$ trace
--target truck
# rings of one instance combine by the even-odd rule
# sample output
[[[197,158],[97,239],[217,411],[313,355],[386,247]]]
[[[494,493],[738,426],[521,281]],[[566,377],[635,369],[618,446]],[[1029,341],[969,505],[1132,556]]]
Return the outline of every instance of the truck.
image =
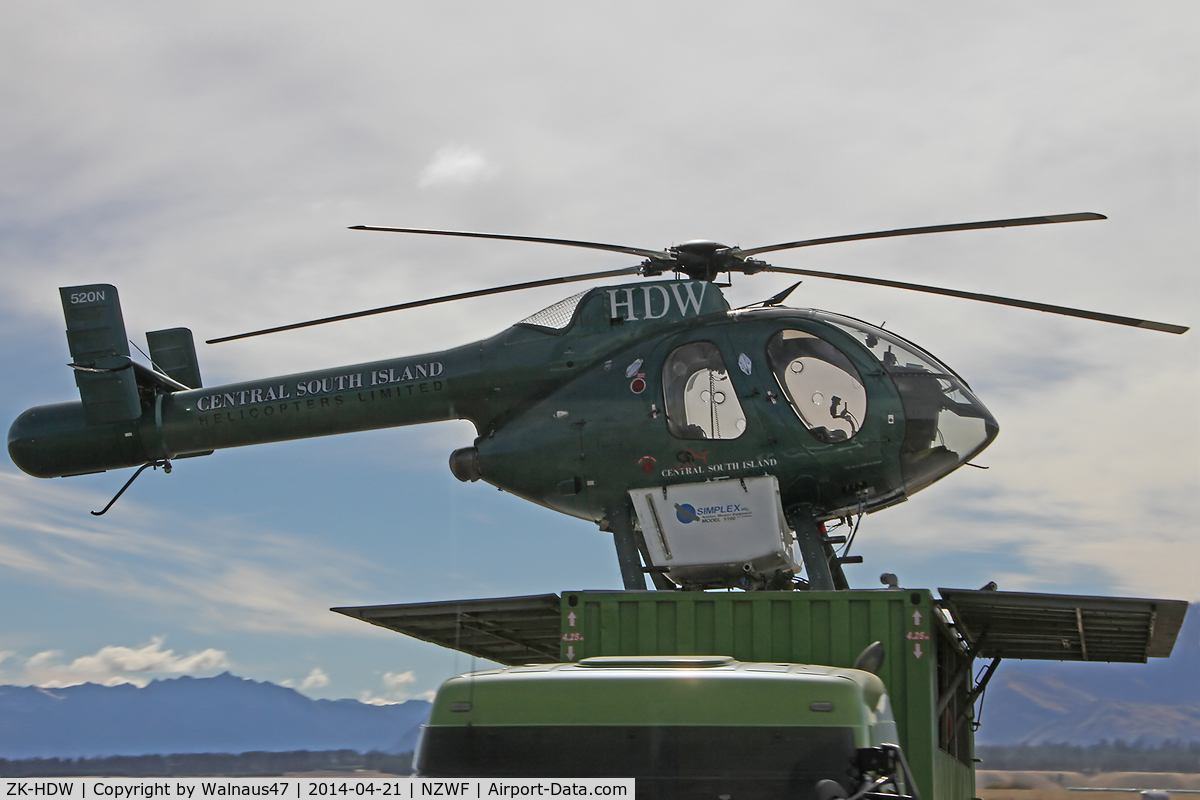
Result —
[[[450,679],[439,690],[413,762],[419,776],[462,777],[635,778],[638,798],[849,798],[865,788],[915,798],[914,782],[900,751],[896,726],[883,682],[869,671],[792,664],[748,663],[721,656],[599,656],[572,663],[525,665],[472,673]]]
[[[572,591],[557,594],[333,609],[350,616],[508,666],[451,678],[439,690],[415,760],[421,775],[486,777],[635,777],[638,797],[812,798],[816,800],[884,794],[936,800],[968,800],[975,796],[975,725],[986,686],[1003,659],[1134,662],[1169,656],[1188,607],[1185,601],[953,589],[904,589],[894,585],[876,590],[722,592]]]

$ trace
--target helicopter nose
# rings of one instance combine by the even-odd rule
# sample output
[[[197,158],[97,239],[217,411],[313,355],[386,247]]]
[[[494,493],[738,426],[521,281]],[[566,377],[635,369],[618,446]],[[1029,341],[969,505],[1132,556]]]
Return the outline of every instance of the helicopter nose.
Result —
[[[855,337],[879,363],[894,385],[899,395],[903,412],[904,431],[899,456],[904,492],[910,496],[967,463],[990,444],[999,432],[998,423],[958,374],[912,343],[862,321],[818,311],[820,317]],[[837,417],[837,404],[830,409],[830,417]]]
[[[969,461],[987,447],[998,434],[998,423],[982,403],[958,380],[948,375],[935,377],[927,373],[895,371],[891,375],[900,393],[905,415],[905,433],[901,447],[900,462],[906,493],[910,495],[938,480]]]

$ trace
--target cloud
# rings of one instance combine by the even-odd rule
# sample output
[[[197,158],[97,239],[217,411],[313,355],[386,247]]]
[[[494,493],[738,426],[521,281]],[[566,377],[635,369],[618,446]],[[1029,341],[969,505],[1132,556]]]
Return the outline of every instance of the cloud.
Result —
[[[482,152],[476,149],[457,145],[448,145],[438,150],[433,159],[422,171],[418,183],[421,189],[442,186],[463,186],[472,184],[492,177],[496,171],[495,167],[487,160]]]
[[[318,667],[314,667],[301,683],[299,689],[304,690],[318,688],[322,688],[330,684],[330,680],[326,673]]]
[[[360,702],[375,705],[386,705],[402,703],[412,699],[432,700],[436,692],[430,691],[413,694],[409,693],[406,689],[418,680],[413,670],[401,672],[385,672],[381,679],[384,689],[381,695],[375,696],[369,691],[362,692],[359,697]]]
[[[148,684],[154,675],[182,675],[228,668],[231,664],[225,652],[211,648],[178,657],[173,650],[162,650],[163,638],[154,636],[149,643],[139,648],[112,645],[103,647],[95,653],[77,658],[68,664],[58,663],[63,651],[53,650],[39,652],[25,662],[24,681],[41,688],[59,688],[86,683],[93,683],[109,686],[132,684],[142,687]]]
[[[400,691],[405,687],[415,682],[416,677],[412,670],[401,673],[388,672],[383,675],[382,681],[389,692],[396,692]]]
[[[67,588],[132,599],[160,607],[179,609],[195,628],[299,633],[307,636],[332,633],[368,634],[367,627],[327,610],[362,587],[361,579],[381,569],[364,559],[273,530],[248,525],[235,518],[188,519],[169,512],[157,513],[125,499],[119,521],[81,515],[80,508],[95,507],[97,497],[79,488],[0,471],[0,569]]]

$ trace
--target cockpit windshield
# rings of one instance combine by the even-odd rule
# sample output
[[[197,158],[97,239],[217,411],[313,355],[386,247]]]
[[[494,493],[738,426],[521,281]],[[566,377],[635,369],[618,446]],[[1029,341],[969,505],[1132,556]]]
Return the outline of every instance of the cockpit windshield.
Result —
[[[858,320],[820,311],[816,316],[853,336],[877,358],[899,391],[905,415],[905,432],[901,450],[901,466],[906,492],[910,494],[932,483],[982,451],[998,434],[997,422],[958,375],[912,343],[881,329]]]

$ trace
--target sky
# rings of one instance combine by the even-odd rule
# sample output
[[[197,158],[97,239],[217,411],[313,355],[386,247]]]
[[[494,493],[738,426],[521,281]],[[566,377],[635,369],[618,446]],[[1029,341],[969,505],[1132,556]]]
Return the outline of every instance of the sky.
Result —
[[[0,34],[0,414],[10,421],[31,405],[76,400],[57,287],[102,282],[118,286],[129,334],[185,325],[203,339],[376,306],[520,281],[633,266],[626,255],[529,245],[347,231],[349,225],[426,227],[590,240],[657,249],[698,237],[749,247],[813,237],[965,221],[1089,211],[1109,216],[1103,221],[851,243],[772,254],[774,264],[932,284],[1183,324],[1200,324],[1200,149],[1196,47],[1200,10],[1192,0],[983,3],[812,2],[502,3],[283,2],[178,4],[9,0]],[[125,472],[41,481],[0,462],[0,683],[51,686],[232,673],[293,686],[312,696],[390,702],[429,696],[445,678],[479,665],[468,657],[329,613],[329,607],[619,588],[612,538],[590,525],[450,475],[445,459],[475,437],[469,422],[445,423],[229,450],[143,475],[104,518],[92,517],[127,480]],[[868,589],[888,570],[906,587],[974,587],[1200,600],[1199,339],[872,287],[807,279],[788,301],[885,324],[959,371],[1000,422],[1000,436],[976,463],[861,524],[850,583]],[[197,349],[206,385],[442,350],[486,337],[577,290],[568,286],[486,298]],[[737,277],[727,295],[735,306],[763,300],[791,283],[787,275]]]

